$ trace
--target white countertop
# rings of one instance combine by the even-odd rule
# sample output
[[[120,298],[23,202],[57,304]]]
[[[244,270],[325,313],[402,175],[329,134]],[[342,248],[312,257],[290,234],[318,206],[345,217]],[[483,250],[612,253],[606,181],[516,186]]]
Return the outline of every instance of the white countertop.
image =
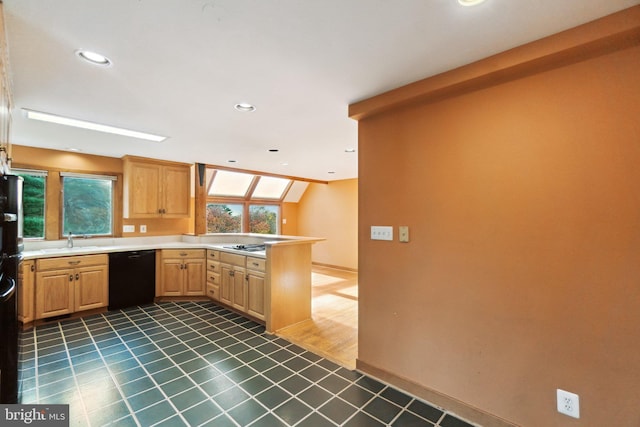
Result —
[[[116,252],[164,249],[212,249],[261,258],[266,258],[266,251],[249,251],[237,250],[224,247],[239,244],[264,244],[268,247],[275,245],[300,244],[311,244],[325,239],[320,238],[291,236],[283,236],[265,235],[242,233],[244,234],[214,234],[198,236],[165,236],[122,238],[94,238],[88,239],[74,238],[74,248],[67,248],[67,240],[47,241],[25,241],[25,249],[22,253],[24,260],[65,256],[96,254]]]

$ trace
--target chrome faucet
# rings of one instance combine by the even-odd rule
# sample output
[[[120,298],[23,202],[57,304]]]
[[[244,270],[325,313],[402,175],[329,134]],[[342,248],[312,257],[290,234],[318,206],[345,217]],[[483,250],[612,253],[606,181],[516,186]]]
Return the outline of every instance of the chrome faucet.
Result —
[[[67,244],[67,248],[73,248],[73,236],[71,232],[69,232],[68,235]]]

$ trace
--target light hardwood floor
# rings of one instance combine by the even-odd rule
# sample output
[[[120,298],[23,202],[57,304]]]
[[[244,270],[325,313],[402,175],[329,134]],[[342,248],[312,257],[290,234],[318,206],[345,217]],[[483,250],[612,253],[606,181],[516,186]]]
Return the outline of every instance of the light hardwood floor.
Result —
[[[354,369],[357,355],[358,317],[358,277],[356,272],[334,269],[326,267],[313,266],[312,281],[312,319],[279,330],[276,334],[281,337],[337,363],[349,369]]]

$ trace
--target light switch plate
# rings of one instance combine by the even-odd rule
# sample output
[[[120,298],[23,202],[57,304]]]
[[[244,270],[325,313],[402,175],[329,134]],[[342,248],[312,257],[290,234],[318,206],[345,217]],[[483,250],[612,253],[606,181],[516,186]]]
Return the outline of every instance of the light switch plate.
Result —
[[[123,228],[123,233],[135,232],[135,225],[124,225]]]
[[[140,233],[146,233],[147,231],[147,226],[145,225],[140,225]]]
[[[399,242],[405,242],[403,243],[409,242],[409,227],[407,226],[399,226],[399,232],[398,230],[399,238]]]
[[[393,241],[393,226],[371,226],[371,240],[380,240]]]

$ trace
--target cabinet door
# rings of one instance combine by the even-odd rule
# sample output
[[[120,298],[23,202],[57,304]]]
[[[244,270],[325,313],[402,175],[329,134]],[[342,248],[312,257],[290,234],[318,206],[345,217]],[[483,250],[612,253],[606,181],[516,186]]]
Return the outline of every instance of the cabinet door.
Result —
[[[161,182],[161,166],[145,163],[131,163],[129,172],[131,176],[129,177],[127,190],[129,195],[128,200],[129,207],[127,216],[130,218],[151,218],[160,216],[160,194],[159,190]]]
[[[246,288],[247,290],[246,275],[246,270],[236,267],[235,267],[233,272],[232,291],[232,306],[237,309],[246,312],[247,300],[247,295]]]
[[[205,295],[206,281],[205,283],[206,264],[204,259],[194,260],[196,259],[184,259],[185,271],[185,282],[184,295],[197,296]]]
[[[36,288],[35,311],[35,318],[39,319],[66,314],[73,312],[74,306],[74,296],[73,289],[74,271],[71,269],[63,269],[36,273]]]
[[[21,265],[18,281],[18,319],[24,324],[34,321],[34,308],[35,290],[34,286],[35,280],[35,261],[24,261]]]
[[[233,267],[229,265],[225,264],[221,264],[221,277],[220,290],[219,297],[221,302],[231,306],[232,303],[232,297]]]
[[[248,289],[247,290],[247,313],[250,315],[262,320],[265,320],[265,277],[263,273],[252,271],[248,271],[247,276]]]
[[[179,166],[165,166],[163,169],[163,178],[164,184],[161,188],[162,194],[162,216],[165,218],[184,218],[189,217],[190,211],[190,185],[191,173],[189,167]]]
[[[74,270],[74,277],[75,311],[80,311],[108,306],[108,267],[105,265],[99,266],[81,267]]]
[[[183,260],[179,259],[162,259],[162,271],[161,296],[181,296],[183,291],[184,274]]]

